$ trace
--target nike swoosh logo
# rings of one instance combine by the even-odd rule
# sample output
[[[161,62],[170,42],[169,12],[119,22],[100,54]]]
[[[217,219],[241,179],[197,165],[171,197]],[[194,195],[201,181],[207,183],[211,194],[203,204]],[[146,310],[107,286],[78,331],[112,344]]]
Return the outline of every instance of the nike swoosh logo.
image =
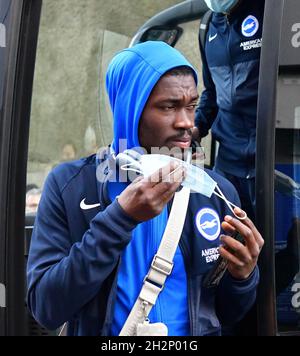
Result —
[[[213,35],[215,36],[209,36],[209,42],[211,42],[219,35],[217,34]]]
[[[80,204],[80,208],[83,210],[88,210],[96,208],[101,206],[101,204],[97,204],[87,205],[85,202],[86,199],[83,199]]]

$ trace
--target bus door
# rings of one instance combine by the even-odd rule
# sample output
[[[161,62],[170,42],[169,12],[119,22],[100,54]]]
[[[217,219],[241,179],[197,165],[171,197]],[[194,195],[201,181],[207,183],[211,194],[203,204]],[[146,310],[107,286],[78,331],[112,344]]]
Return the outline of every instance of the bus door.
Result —
[[[24,253],[24,215],[27,154],[30,108],[33,76],[41,0],[0,0],[0,7],[0,335],[24,335],[25,329],[25,312]]]
[[[261,261],[261,284],[258,301],[258,332],[262,335],[300,335],[300,274],[299,269],[300,229],[300,4],[298,0],[279,0],[275,8],[272,0],[267,0],[260,74],[260,89],[258,111],[257,146],[257,224],[265,239],[266,243]]]

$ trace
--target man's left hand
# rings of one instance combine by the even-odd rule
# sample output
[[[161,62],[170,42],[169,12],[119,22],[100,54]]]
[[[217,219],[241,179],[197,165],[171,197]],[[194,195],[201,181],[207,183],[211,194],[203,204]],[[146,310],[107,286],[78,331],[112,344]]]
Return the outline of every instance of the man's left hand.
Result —
[[[228,261],[228,270],[234,279],[244,280],[248,278],[254,270],[257,264],[257,261],[264,244],[264,240],[251,220],[248,217],[246,220],[240,221],[237,219],[230,216],[226,216],[222,225],[223,229],[229,234],[240,233],[244,239],[244,244],[229,236],[221,235],[221,240],[223,245],[220,249],[220,255]],[[235,212],[238,216],[242,216],[243,212],[241,209],[236,208]]]

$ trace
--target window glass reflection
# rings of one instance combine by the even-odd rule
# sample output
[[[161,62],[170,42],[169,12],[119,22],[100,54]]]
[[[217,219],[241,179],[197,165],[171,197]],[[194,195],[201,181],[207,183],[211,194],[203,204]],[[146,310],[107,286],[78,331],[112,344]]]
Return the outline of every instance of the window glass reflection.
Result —
[[[299,115],[300,81],[298,78],[288,77],[286,78],[280,78],[278,90],[281,96],[280,100],[282,104],[278,110],[278,115],[276,135],[276,156],[275,179],[275,243],[276,253],[275,257],[276,277],[277,310],[278,330],[282,332],[300,331],[300,252],[300,143],[300,124]]]

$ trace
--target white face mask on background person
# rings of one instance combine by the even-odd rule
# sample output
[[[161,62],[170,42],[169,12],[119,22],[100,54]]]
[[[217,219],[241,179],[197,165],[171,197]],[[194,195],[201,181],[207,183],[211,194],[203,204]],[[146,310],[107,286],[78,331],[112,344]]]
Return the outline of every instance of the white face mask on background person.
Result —
[[[126,151],[129,153],[120,153],[116,158],[119,165],[122,170],[135,172],[141,174],[145,177],[148,177],[160,169],[166,166],[171,162],[177,162],[178,168],[183,165],[186,172],[186,177],[181,185],[190,189],[191,191],[199,193],[209,198],[214,194],[223,200],[224,200],[227,205],[232,212],[239,220],[243,220],[247,218],[247,215],[241,217],[235,214],[234,210],[237,206],[227,200],[215,181],[206,173],[204,169],[170,156],[157,154],[148,154],[140,155],[134,152],[134,156],[130,154],[130,150]],[[174,171],[169,173],[174,174]]]
[[[213,12],[220,13],[227,13],[231,11],[229,10],[232,10],[234,6],[236,6],[239,1],[242,1],[240,0],[204,0],[206,4]]]

